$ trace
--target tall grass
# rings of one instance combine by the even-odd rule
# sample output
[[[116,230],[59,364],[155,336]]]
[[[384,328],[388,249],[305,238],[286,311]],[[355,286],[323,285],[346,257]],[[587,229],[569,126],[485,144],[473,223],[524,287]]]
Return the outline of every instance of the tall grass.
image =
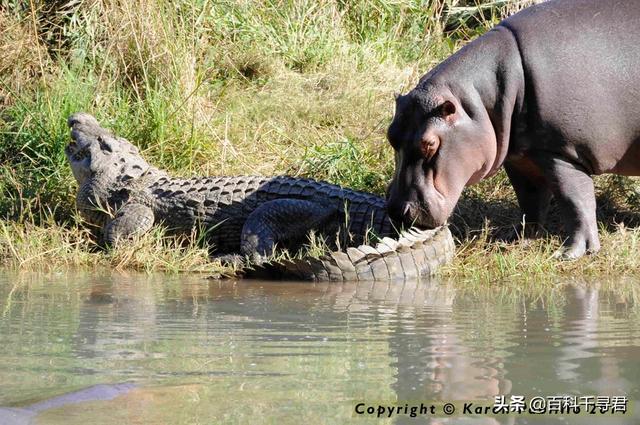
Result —
[[[288,173],[319,176],[341,184],[381,192],[391,170],[384,132],[393,112],[392,93],[407,90],[423,72],[466,40],[458,37],[462,30],[443,36],[444,29],[460,2],[439,0],[291,1],[130,1],[98,0],[48,2],[3,1],[0,10],[0,97],[3,107],[0,122],[0,160],[11,167],[2,187],[3,201],[0,212],[15,217],[18,197],[39,200],[28,208],[57,205],[61,214],[71,211],[69,199],[74,186],[62,150],[68,138],[64,118],[76,110],[90,111],[114,131],[138,143],[154,163],[181,174],[212,173]],[[493,22],[482,22],[477,28],[485,29]]]
[[[96,260],[95,248],[76,215],[73,200],[76,186],[62,152],[69,136],[64,119],[79,109],[94,114],[104,125],[136,143],[153,164],[181,175],[212,174],[288,174],[313,177],[382,194],[394,168],[385,133],[393,114],[393,93],[408,91],[425,71],[506,16],[533,1],[439,0],[258,0],[135,0],[31,1],[0,0],[0,214],[2,229],[0,248],[4,261],[24,266],[66,257],[71,265],[115,264],[112,257]],[[501,261],[502,252],[490,240],[496,229],[518,220],[513,195],[503,175],[467,191],[451,223],[463,244],[456,265],[482,264],[505,275],[518,268],[518,254]],[[615,233],[620,212],[637,206],[634,183],[626,178],[602,182],[600,195],[617,201],[606,203],[607,228]],[[178,259],[150,257],[117,261],[118,266],[167,268]],[[152,234],[139,252],[159,250],[157,243],[174,243]],[[552,242],[546,242],[537,255],[544,257]],[[486,217],[491,217],[490,230],[484,230]],[[52,255],[35,256],[35,249]],[[198,268],[189,264],[180,269]]]

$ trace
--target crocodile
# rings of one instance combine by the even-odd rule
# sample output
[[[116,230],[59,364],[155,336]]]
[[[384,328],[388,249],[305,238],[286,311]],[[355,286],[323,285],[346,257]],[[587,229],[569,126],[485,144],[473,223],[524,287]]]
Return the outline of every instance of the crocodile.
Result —
[[[241,264],[258,266],[269,265],[284,277],[311,280],[380,280],[412,278],[434,274],[438,266],[449,261],[454,253],[454,243],[447,225],[432,229],[397,230],[387,213],[384,198],[370,194],[311,179],[286,176],[231,176],[179,178],[149,164],[132,143],[102,127],[92,115],[80,112],[67,118],[72,138],[64,150],[79,187],[76,198],[77,208],[84,220],[99,229],[106,244],[112,246],[148,231],[155,225],[162,225],[170,234],[188,233],[201,230],[219,258],[230,261],[247,260]],[[323,239],[332,250],[316,258],[309,255],[273,260],[277,248],[297,252],[308,241],[310,232]],[[376,238],[377,246],[366,244]]]

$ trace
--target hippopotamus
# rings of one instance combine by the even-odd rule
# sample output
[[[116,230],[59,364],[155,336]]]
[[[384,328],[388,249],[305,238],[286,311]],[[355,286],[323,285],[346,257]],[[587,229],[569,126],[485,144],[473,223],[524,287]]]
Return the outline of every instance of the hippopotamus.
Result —
[[[552,0],[527,8],[501,22],[491,30],[469,43],[424,75],[410,92],[396,98],[396,112],[388,131],[388,139],[395,151],[395,174],[388,190],[388,210],[393,219],[429,228],[444,224],[452,212],[464,188],[494,174],[503,166],[513,187],[527,227],[536,230],[544,221],[551,197],[555,198],[568,235],[558,255],[569,260],[600,249],[596,219],[596,205],[592,176],[605,173],[640,175],[640,0]]]

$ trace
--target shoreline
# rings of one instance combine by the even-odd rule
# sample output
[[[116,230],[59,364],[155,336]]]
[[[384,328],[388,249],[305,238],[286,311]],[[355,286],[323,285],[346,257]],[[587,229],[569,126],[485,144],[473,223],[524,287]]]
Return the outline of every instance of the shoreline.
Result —
[[[95,243],[87,230],[79,226],[68,228],[52,223],[46,225],[24,224],[0,221],[0,266],[8,270],[41,271],[88,271],[95,270],[132,271],[150,273],[161,272],[175,274],[233,275],[233,269],[211,259],[207,248],[186,237],[169,237],[163,235],[160,228],[117,250],[106,250]],[[553,254],[560,245],[560,240],[556,235],[530,241],[519,241],[511,243],[491,241],[489,228],[457,244],[454,260],[440,268],[435,278],[482,286],[492,285],[505,280],[515,280],[525,282],[535,282],[543,286],[568,277],[640,276],[640,258],[636,255],[640,242],[640,229],[628,228],[621,225],[613,231],[601,230],[602,249],[597,255],[590,255],[574,261],[561,261],[553,258]]]

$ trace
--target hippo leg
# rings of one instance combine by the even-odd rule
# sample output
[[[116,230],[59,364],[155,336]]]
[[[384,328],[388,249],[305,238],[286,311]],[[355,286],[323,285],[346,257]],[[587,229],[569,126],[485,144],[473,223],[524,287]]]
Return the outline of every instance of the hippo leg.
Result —
[[[550,185],[558,204],[561,215],[565,223],[565,230],[569,235],[563,247],[555,256],[564,259],[576,259],[587,253],[596,253],[600,248],[596,218],[596,204],[593,180],[587,173],[575,165],[560,159],[555,158],[550,161],[547,168]]]
[[[515,166],[511,164],[505,163],[505,169],[516,194],[517,200],[524,218],[524,229],[522,224],[517,225],[515,233],[508,239],[518,239],[521,235],[527,238],[534,238],[539,236],[542,232],[544,223],[546,219],[552,194],[550,189],[543,178],[532,178]]]

